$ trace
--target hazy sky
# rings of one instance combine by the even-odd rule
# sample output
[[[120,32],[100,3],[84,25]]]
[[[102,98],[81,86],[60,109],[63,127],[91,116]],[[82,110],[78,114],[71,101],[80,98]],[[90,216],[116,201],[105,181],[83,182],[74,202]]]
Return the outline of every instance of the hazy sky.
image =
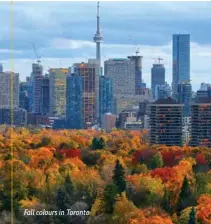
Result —
[[[101,30],[104,38],[104,42],[102,46],[102,56],[103,60],[114,57],[126,57],[134,54],[138,47],[143,58],[143,77],[145,82],[150,86],[151,78],[151,68],[155,58],[159,56],[163,58],[166,69],[166,79],[170,84],[172,80],[172,33],[189,33],[191,36],[191,78],[194,90],[199,88],[201,82],[211,82],[211,3],[207,2],[101,2]],[[96,2],[61,2],[15,2],[13,14],[14,16],[14,42],[15,72],[19,72],[21,80],[30,75],[31,71],[31,65],[36,59],[31,42],[36,45],[38,54],[42,57],[42,63],[46,71],[51,67],[70,67],[75,62],[85,61],[89,58],[95,57],[95,45],[93,42],[93,37],[96,31]],[[0,2],[0,62],[3,63],[5,70],[10,70],[10,37],[11,27],[10,23],[11,7],[10,2]]]

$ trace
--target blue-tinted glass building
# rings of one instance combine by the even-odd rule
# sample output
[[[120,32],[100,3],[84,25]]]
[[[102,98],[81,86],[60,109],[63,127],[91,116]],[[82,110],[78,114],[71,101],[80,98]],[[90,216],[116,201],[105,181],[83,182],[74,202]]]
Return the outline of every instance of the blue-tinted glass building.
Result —
[[[102,116],[106,113],[113,113],[113,103],[114,105],[113,98],[113,86],[112,81],[111,79],[104,76],[100,76],[99,85],[100,83],[99,100],[99,106],[100,122],[102,118]]]
[[[183,82],[178,85],[178,99],[179,103],[183,103],[184,105],[184,117],[188,117],[191,116],[191,112],[192,96],[192,87],[190,83],[191,82]]]
[[[173,96],[176,100],[177,99],[178,89],[178,84],[185,81],[190,81],[190,35],[188,34],[174,34],[173,37],[173,80],[172,84]]]
[[[83,85],[82,76],[79,75],[75,73],[71,74],[70,73],[67,77],[66,88],[66,122],[67,128],[72,129],[83,129],[83,102],[82,98],[83,90]]]
[[[163,64],[153,64],[153,66],[151,70],[151,86],[154,100],[155,98],[155,91],[156,85],[159,85],[160,86],[165,84],[165,68]]]

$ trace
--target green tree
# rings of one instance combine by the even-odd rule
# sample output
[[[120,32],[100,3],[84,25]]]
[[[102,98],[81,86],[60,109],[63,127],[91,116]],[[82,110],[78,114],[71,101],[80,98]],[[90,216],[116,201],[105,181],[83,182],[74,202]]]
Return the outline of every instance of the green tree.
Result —
[[[170,197],[169,193],[166,189],[165,187],[165,189],[162,203],[161,205],[164,210],[168,213],[171,213],[172,210],[170,206]]]
[[[92,149],[96,150],[97,149],[104,149],[105,145],[105,142],[103,138],[102,137],[98,138],[94,137],[92,141]]]
[[[118,193],[123,193],[121,192],[125,191],[126,187],[125,172],[124,169],[119,160],[117,160],[116,163],[113,173],[113,181],[114,183],[117,187]]]
[[[105,213],[112,214],[113,212],[114,206],[116,201],[116,197],[117,193],[118,193],[117,188],[115,184],[109,184],[105,187],[102,197],[102,201],[105,212]]]
[[[196,203],[195,199],[191,190],[187,177],[185,176],[180,192],[179,197],[177,204],[177,212],[179,212],[186,208],[186,207],[195,205]]]
[[[194,208],[193,206],[189,215],[189,220],[188,224],[196,224],[196,212]]]
[[[159,168],[163,167],[164,164],[162,156],[160,153],[158,153],[154,155],[153,156],[150,160],[149,158],[148,164],[148,168],[152,169]]]

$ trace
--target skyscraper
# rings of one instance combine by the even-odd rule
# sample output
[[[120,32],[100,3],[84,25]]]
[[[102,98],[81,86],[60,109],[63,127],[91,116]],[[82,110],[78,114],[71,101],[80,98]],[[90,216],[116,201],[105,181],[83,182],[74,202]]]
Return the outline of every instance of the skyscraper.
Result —
[[[72,68],[73,72],[81,76],[82,78],[82,87],[83,95],[82,93],[83,113],[83,124],[84,128],[90,128],[99,121],[99,74],[97,73],[98,69],[98,64],[95,59],[90,59],[87,64],[83,62],[81,63],[75,63]]]
[[[67,76],[66,95],[66,120],[67,128],[72,129],[82,129],[84,124],[83,121],[84,121],[83,116],[83,80],[81,75],[73,73],[74,74],[70,74]]]
[[[103,41],[103,38],[100,31],[100,18],[99,5],[99,1],[97,4],[97,30],[95,35],[93,39],[94,39],[94,41],[96,44],[96,58],[99,62],[99,67],[101,67],[101,52],[100,45]]]
[[[32,66],[32,72],[31,76],[32,80],[32,87],[33,91],[32,98],[33,96],[32,105],[32,111],[35,113],[40,113],[41,107],[41,90],[43,75],[43,66],[38,63],[33,63]]]
[[[156,85],[165,85],[165,68],[163,64],[153,64],[153,66],[151,70],[151,85],[153,96],[154,100],[155,98]]]
[[[49,77],[50,99],[50,112],[51,116],[61,116],[65,117],[66,107],[66,78],[68,73],[68,69],[66,68],[51,68],[49,71]]]
[[[190,82],[186,81],[188,82],[182,82],[178,84],[178,101],[179,103],[183,103],[184,105],[184,117],[190,117],[191,115],[191,111],[192,95],[192,87],[190,83]]]
[[[49,78],[50,77],[46,76],[44,78],[43,76],[41,87],[41,112],[40,110],[41,114],[46,115],[49,113]]]
[[[100,76],[100,90],[99,95],[100,109],[99,107],[100,120],[100,122],[102,118],[105,113],[113,113],[113,89],[112,80],[104,76]]]
[[[140,90],[142,86],[142,59],[143,57],[138,55],[139,51],[137,49],[136,56],[128,56],[128,58],[135,61],[135,94],[140,94]]]
[[[190,35],[188,34],[174,34],[173,37],[173,80],[172,84],[173,96],[176,100],[177,99],[178,89],[178,84],[185,81],[190,81]]]
[[[110,78],[113,82],[114,96],[120,95],[127,95],[125,94],[131,95],[135,95],[135,60],[133,60],[125,58],[116,58],[114,59],[110,59],[105,61],[104,66],[105,71],[104,72],[106,77]]]

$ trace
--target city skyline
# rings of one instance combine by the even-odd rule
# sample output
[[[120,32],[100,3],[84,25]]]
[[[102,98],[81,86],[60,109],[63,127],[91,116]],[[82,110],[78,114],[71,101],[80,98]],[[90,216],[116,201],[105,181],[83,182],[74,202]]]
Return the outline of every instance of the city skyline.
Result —
[[[200,82],[209,82],[211,51],[211,46],[209,43],[209,29],[205,29],[210,25],[208,21],[210,17],[209,12],[210,3],[183,3],[164,2],[153,3],[158,6],[152,8],[152,3],[138,2],[131,3],[123,2],[120,7],[118,2],[102,2],[100,6],[101,8],[101,28],[104,39],[102,46],[102,62],[109,58],[124,57],[134,54],[138,47],[143,58],[143,78],[149,88],[150,87],[151,77],[150,73],[154,58],[159,56],[164,58],[164,63],[166,70],[166,80],[170,85],[172,81],[172,35],[175,33],[188,33],[191,37],[191,72],[190,74],[194,91],[200,88]],[[95,58],[96,51],[93,36],[96,32],[96,2],[76,2],[30,3],[32,2],[25,3],[15,2],[14,7],[14,42],[15,72],[20,73],[20,78],[22,82],[31,72],[31,64],[36,61],[36,57],[32,47],[31,42],[35,43],[38,53],[41,57],[42,64],[45,71],[53,67],[71,67],[75,62],[82,61],[86,62],[88,58]],[[2,24],[2,33],[0,39],[0,48],[1,56],[0,60],[4,66],[4,70],[10,70],[10,53],[9,24]],[[9,23],[10,4],[6,3],[1,3],[1,12]],[[180,12],[180,19],[174,17]],[[193,17],[197,9],[197,19]],[[184,23],[181,23],[181,19],[184,19]],[[32,13],[35,9],[36,15]],[[203,23],[202,28],[199,22]],[[80,7],[82,3],[85,7]],[[119,7],[118,12],[115,10]]]

